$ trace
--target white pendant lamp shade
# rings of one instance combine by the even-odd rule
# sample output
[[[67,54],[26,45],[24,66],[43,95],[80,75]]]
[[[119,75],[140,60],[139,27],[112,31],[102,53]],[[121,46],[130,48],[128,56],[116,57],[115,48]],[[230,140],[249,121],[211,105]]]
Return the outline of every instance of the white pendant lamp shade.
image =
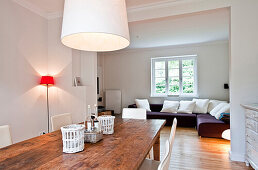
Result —
[[[89,51],[113,51],[125,48],[129,46],[130,42],[128,24],[125,0],[65,0],[62,31],[61,40],[63,44],[71,48],[80,50]]]

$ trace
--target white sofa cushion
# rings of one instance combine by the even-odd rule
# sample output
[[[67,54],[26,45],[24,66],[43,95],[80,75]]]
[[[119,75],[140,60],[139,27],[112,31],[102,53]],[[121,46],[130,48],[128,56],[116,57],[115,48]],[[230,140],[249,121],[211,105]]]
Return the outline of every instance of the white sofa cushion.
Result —
[[[208,109],[208,113],[212,112],[210,111],[212,110],[218,105],[221,103],[227,103],[227,101],[214,100],[210,100],[209,103]]]
[[[195,101],[180,101],[180,105],[178,111],[180,113],[187,113],[192,114],[193,110],[195,106]]]
[[[163,104],[163,107],[161,111],[162,112],[177,113],[177,112],[179,105],[179,101],[171,101],[165,100]]]
[[[219,111],[221,109],[228,104],[226,103],[222,103],[218,104],[213,110],[211,110],[210,114],[213,116],[215,116]]]
[[[150,105],[148,101],[148,99],[135,99],[135,101],[137,108],[142,108],[147,110],[145,111],[152,111],[150,109]]]
[[[222,113],[230,113],[230,104],[228,103],[225,105],[216,113],[215,118],[218,119],[219,119]]]
[[[196,104],[193,111],[195,113],[202,113],[206,114],[208,109],[209,101],[209,99],[194,99],[192,100],[196,102]]]

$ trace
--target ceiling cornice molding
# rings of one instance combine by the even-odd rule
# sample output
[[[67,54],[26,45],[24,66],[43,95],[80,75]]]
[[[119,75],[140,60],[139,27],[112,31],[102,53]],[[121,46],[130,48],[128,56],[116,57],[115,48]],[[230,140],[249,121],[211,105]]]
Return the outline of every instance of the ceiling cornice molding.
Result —
[[[164,50],[171,49],[189,48],[196,48],[204,46],[208,46],[220,44],[228,44],[229,42],[229,40],[216,40],[214,41],[205,42],[195,43],[185,44],[177,45],[161,46],[157,47],[139,48],[126,48],[121,50],[109,52],[99,52],[99,54],[113,54],[129,52],[140,52],[145,51],[143,52],[150,51]]]
[[[168,0],[164,1],[152,3],[147,4],[143,5],[136,6],[127,8],[127,11],[130,12],[142,11],[146,10],[150,10],[154,9],[167,7],[171,6],[175,6],[179,4],[186,3],[191,3],[193,1],[201,1],[199,0]]]
[[[48,15],[47,12],[46,12],[43,10],[37,7],[31,3],[28,2],[24,0],[13,0],[11,1],[15,2],[21,6],[40,16],[46,19],[48,19]]]

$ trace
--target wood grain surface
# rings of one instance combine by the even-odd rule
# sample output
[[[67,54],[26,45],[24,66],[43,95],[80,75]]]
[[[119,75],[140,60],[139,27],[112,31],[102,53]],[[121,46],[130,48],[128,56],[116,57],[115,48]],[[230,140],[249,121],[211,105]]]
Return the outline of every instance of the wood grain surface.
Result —
[[[124,169],[122,170],[131,169],[137,169],[145,158],[151,148],[155,143],[159,145],[159,138],[160,131],[165,124],[165,120],[137,120],[116,118],[115,123],[115,133],[112,135],[104,135],[103,140],[95,144],[85,144],[85,150],[75,154],[67,154],[62,152],[62,139],[61,132],[57,131],[31,139],[0,149],[0,169],[75,169]],[[156,158],[160,158],[156,154]],[[155,147],[159,149],[159,146]]]
[[[244,162],[239,162],[231,161],[229,157],[230,145],[230,141],[224,139],[208,138],[204,137],[200,138],[196,129],[190,128],[177,127],[176,132],[175,141],[173,145],[172,154],[170,161],[169,169],[174,170],[252,170],[251,166],[247,168]],[[161,160],[165,154],[165,144],[166,140],[168,140],[170,135],[171,127],[167,126],[162,129],[160,136],[161,150]]]

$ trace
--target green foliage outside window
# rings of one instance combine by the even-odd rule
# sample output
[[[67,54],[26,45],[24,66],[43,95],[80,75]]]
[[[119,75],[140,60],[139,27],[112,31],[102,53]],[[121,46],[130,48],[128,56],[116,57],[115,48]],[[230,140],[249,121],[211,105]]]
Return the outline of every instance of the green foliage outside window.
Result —
[[[183,68],[188,67],[194,67],[194,60],[190,59],[191,60],[182,60],[182,66]]]
[[[166,91],[166,85],[165,78],[163,81],[157,82],[156,83],[156,93],[160,94],[164,94]]]
[[[183,74],[182,72],[184,78],[185,75],[186,76],[194,76],[194,69],[192,68],[183,68],[182,70]]]
[[[179,68],[179,60],[171,60],[173,61],[168,61],[168,69],[177,68]]]
[[[193,93],[193,85],[184,85],[183,88],[183,92],[186,93]]]
[[[176,86],[170,86],[169,91],[170,94],[178,94],[179,92],[179,85],[174,85]]]

